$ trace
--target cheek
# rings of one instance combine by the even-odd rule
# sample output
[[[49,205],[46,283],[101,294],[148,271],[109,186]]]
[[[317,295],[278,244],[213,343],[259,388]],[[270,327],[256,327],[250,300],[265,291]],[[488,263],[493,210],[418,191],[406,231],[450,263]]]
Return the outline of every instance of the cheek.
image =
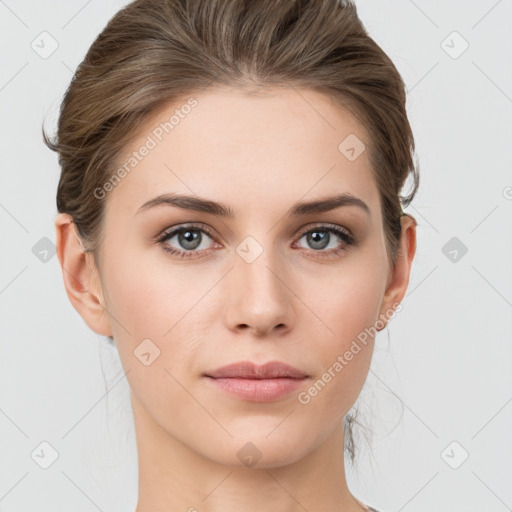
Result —
[[[146,348],[152,358],[154,353],[159,355],[151,364],[151,368],[174,371],[185,374],[195,370],[188,366],[194,363],[196,353],[205,339],[209,339],[209,330],[213,327],[217,313],[211,302],[208,292],[219,278],[215,274],[188,269],[183,266],[167,266],[158,267],[133,261],[133,258],[117,259],[116,265],[111,265],[106,272],[106,290],[108,290],[108,306],[112,319],[111,323],[117,347],[125,369],[133,368],[139,372],[141,362],[135,357]],[[167,373],[164,379],[170,380]]]
[[[112,325],[119,355],[132,392],[143,406],[160,425],[189,424],[193,421],[193,416],[200,417],[205,413],[186,391],[191,387],[189,381],[197,371],[194,365],[205,339],[209,338],[208,332],[213,325],[215,312],[207,309],[208,297],[204,297],[215,281],[214,276],[199,278],[197,273],[187,272],[182,268],[175,268],[172,273],[164,268],[158,269],[149,265],[140,265],[128,260],[118,260],[118,264],[109,268],[106,286],[109,291],[109,308],[113,318]],[[173,408],[172,404],[187,404],[187,407]]]
[[[386,277],[385,270],[385,261],[368,260],[366,265],[364,255],[358,261],[340,268],[336,279],[331,275],[316,281],[316,294],[309,294],[308,299],[314,306],[314,312],[321,322],[314,322],[322,331],[323,335],[315,337],[315,350],[321,362],[324,373],[316,376],[316,384],[308,395],[317,403],[313,406],[320,415],[322,410],[337,411],[339,418],[348,411],[357,398],[367,376],[373,351],[373,336],[375,323],[378,319],[382,298],[382,293]]]
[[[343,349],[367,329],[374,325],[378,317],[381,306],[384,285],[386,277],[384,263],[380,264],[365,265],[363,257],[353,264],[341,267],[335,276],[332,272],[315,281],[314,293],[309,292],[307,302],[313,306],[311,309],[324,325],[323,331],[325,335],[320,338],[326,340],[326,345],[334,348],[339,351]],[[310,287],[311,283],[304,283],[304,286]]]
[[[326,421],[332,426],[339,423],[356,401],[367,377],[373,352],[374,340],[370,334],[374,323],[380,302],[376,296],[378,294],[372,286],[355,286],[347,287],[330,290],[329,300],[325,300],[318,310],[320,316],[329,329],[322,329],[327,335],[315,337],[314,356],[318,358],[320,373],[314,376],[310,385],[299,398],[299,402],[304,405],[307,416],[319,421]]]
[[[181,266],[162,265],[157,266],[141,258],[137,259],[137,255],[119,255],[117,259],[113,252],[109,261],[105,266],[105,286],[107,293],[107,305],[114,318],[113,327],[123,339],[129,331],[131,338],[148,338],[163,339],[170,338],[179,325],[187,322],[187,313],[207,290],[209,281],[205,276],[206,282]],[[120,327],[117,323],[122,324],[125,330]]]

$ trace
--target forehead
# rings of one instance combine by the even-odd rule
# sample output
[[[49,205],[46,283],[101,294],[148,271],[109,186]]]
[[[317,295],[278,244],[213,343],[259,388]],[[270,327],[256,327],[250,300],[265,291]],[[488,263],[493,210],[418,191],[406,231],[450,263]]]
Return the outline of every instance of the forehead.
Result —
[[[248,94],[232,88],[218,88],[185,97],[167,104],[151,115],[119,156],[114,169],[124,168],[123,177],[108,194],[107,209],[133,215],[141,204],[157,195],[173,191],[207,197],[231,205],[236,212],[272,207],[274,203],[288,206],[302,199],[312,199],[338,192],[348,192],[370,203],[378,202],[378,194],[370,166],[367,133],[351,113],[334,102],[331,97],[310,89],[270,89],[258,94]]]

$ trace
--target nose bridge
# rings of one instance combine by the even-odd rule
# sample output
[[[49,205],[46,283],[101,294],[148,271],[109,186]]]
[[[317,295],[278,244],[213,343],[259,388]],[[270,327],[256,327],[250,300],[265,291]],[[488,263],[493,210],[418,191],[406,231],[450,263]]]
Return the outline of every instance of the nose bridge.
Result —
[[[243,325],[250,327],[261,333],[267,333],[275,327],[284,325],[289,327],[291,320],[291,293],[285,283],[286,281],[280,256],[275,250],[276,244],[273,244],[271,235],[265,236],[265,241],[261,235],[258,240],[254,237],[248,236],[237,246],[229,293],[231,297],[228,320],[232,328]]]
[[[263,293],[265,296],[278,298],[279,292],[283,285],[277,276],[280,267],[279,256],[269,242],[264,246],[257,241],[252,237],[246,237],[248,238],[237,247],[236,251],[238,256],[235,264],[238,275],[242,282],[255,293]]]

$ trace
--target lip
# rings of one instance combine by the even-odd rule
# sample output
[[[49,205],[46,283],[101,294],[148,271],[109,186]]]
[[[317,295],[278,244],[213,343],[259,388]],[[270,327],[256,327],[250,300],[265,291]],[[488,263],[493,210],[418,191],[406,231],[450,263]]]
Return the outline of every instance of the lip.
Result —
[[[266,379],[281,378],[285,377],[299,379],[309,377],[308,374],[289,365],[278,361],[271,361],[262,365],[257,365],[249,361],[241,361],[227,365],[205,374],[207,376],[215,378],[235,378],[258,379]]]
[[[240,361],[203,374],[209,383],[224,392],[239,399],[256,402],[266,402],[276,400],[285,396],[298,389],[310,376],[306,373],[282,362],[272,361],[262,365],[257,365],[249,361]]]

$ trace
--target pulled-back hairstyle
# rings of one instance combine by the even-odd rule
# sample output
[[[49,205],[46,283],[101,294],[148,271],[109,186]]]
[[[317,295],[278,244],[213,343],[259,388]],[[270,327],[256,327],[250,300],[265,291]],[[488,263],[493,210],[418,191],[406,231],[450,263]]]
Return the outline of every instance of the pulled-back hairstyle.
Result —
[[[119,11],[96,38],[75,73],[62,101],[56,136],[52,141],[42,128],[45,145],[58,153],[61,172],[57,193],[57,209],[72,216],[82,243],[97,259],[103,234],[104,200],[98,198],[94,191],[104,185],[114,173],[116,159],[144,122],[162,106],[213,86],[235,87],[245,91],[263,91],[268,87],[308,88],[328,94],[342,107],[348,109],[367,131],[368,139],[365,143],[381,202],[383,224],[390,267],[394,266],[400,239],[402,206],[409,206],[419,185],[418,165],[413,162],[414,140],[407,116],[405,85],[392,61],[367,33],[351,0],[136,0]],[[352,428],[354,417],[346,415],[346,449],[354,462]],[[409,174],[413,182],[409,195],[400,195]]]

